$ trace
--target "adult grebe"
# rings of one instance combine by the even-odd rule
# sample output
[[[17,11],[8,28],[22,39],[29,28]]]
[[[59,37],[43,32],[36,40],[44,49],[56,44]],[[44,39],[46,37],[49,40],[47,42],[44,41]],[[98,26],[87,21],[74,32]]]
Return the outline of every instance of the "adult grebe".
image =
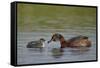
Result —
[[[61,48],[70,47],[90,47],[91,46],[91,42],[88,38],[87,36],[80,36],[82,35],[75,37],[74,37],[68,40],[65,40],[63,36],[60,34],[57,33],[53,34],[53,35],[50,41],[47,42],[50,43],[52,41],[60,41],[61,47]]]

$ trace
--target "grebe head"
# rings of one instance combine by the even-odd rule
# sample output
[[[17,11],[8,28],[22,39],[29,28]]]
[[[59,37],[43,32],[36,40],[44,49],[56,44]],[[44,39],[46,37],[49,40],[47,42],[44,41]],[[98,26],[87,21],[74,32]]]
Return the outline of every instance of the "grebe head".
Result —
[[[40,38],[41,43],[42,42],[45,42],[45,39],[44,38]]]
[[[60,34],[58,33],[54,33],[56,34],[53,34],[51,40],[48,41],[49,44],[51,41],[57,42],[55,41],[58,41],[62,38],[64,37]]]

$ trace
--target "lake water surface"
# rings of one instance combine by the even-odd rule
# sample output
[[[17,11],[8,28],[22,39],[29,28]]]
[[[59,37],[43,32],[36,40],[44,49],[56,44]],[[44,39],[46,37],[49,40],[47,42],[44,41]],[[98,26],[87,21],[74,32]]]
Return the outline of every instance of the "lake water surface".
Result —
[[[94,30],[91,26],[91,28],[87,28],[82,30],[69,29],[60,31],[57,32],[61,34],[65,37],[66,40],[71,38],[72,37],[79,35],[85,35],[89,37],[89,38],[92,42],[92,46],[89,48],[66,48],[60,49],[60,43],[58,42],[53,42],[49,44],[47,44],[47,41],[51,39],[52,33],[52,31],[44,31],[28,32],[18,32],[17,35],[17,61],[18,65],[25,64],[30,64],[45,63],[63,62],[81,61],[94,60],[96,60],[96,32],[94,27]],[[44,38],[46,39],[45,46],[45,47],[40,49],[38,48],[26,48],[26,46],[28,43],[28,42],[40,39],[40,38]]]

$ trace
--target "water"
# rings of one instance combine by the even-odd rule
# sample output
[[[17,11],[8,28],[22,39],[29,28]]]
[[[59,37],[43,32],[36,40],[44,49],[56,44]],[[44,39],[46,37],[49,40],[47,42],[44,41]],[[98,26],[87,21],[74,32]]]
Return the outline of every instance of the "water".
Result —
[[[17,61],[18,65],[25,64],[29,64],[46,63],[63,62],[81,61],[92,60],[96,60],[96,8],[81,7],[69,6],[58,6],[42,5],[22,4],[18,4],[17,9],[18,10],[17,13],[18,14],[17,17],[17,31],[18,29],[17,36]],[[82,48],[78,49],[74,48],[68,48],[60,49],[60,45],[59,42],[53,42],[49,44],[46,43],[47,41],[51,39],[52,33],[59,33],[63,35],[66,40],[71,38],[72,37],[79,35],[85,35],[89,37],[89,38],[92,42],[92,46],[89,48]],[[33,48],[26,48],[26,46],[28,43],[28,42],[40,39],[40,38],[44,38],[46,39],[45,46],[43,49]],[[40,11],[41,9],[41,13]]]
[[[46,43],[47,41],[51,39],[52,33],[52,31],[43,31],[43,32],[41,31],[37,32],[39,31],[33,32],[18,32],[17,35],[18,36],[17,41],[17,61],[18,65],[25,64],[30,64],[45,63],[63,62],[81,61],[92,60],[96,60],[96,34],[95,29],[93,29],[91,28],[93,27],[81,30],[68,29],[65,31],[58,31],[58,33],[62,34],[65,38],[66,40],[71,38],[72,37],[79,35],[85,35],[89,37],[89,38],[92,42],[92,46],[89,48],[66,48],[60,49],[60,43],[58,42],[53,42],[49,44]],[[38,48],[26,48],[26,45],[29,44],[27,43],[31,41],[41,39],[39,38],[45,38],[45,40],[46,38],[45,47],[40,49]]]

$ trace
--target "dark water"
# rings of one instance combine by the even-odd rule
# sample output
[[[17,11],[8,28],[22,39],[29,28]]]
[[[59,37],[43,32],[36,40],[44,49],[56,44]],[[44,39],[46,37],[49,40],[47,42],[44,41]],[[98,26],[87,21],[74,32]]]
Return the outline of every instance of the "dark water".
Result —
[[[41,38],[45,38],[47,41],[50,40],[52,34],[52,30],[50,33],[50,31],[42,32],[43,31],[39,32],[18,32],[18,37],[17,41],[18,39],[17,45],[18,43],[17,48],[17,61],[19,62],[16,62],[20,65],[21,64],[30,64],[45,63],[61,62],[79,61],[92,60],[96,60],[96,35],[95,28],[94,30],[91,26],[91,28],[83,29],[84,30],[79,30],[69,29],[65,31],[58,31],[58,33],[60,33],[64,36],[66,40],[72,37],[79,35],[85,35],[89,37],[89,38],[92,42],[92,47],[88,48],[66,48],[60,49],[60,43],[58,42],[53,42],[49,44],[48,45],[45,41],[45,47],[40,49],[38,48],[26,48],[27,43],[31,41],[40,39]]]

